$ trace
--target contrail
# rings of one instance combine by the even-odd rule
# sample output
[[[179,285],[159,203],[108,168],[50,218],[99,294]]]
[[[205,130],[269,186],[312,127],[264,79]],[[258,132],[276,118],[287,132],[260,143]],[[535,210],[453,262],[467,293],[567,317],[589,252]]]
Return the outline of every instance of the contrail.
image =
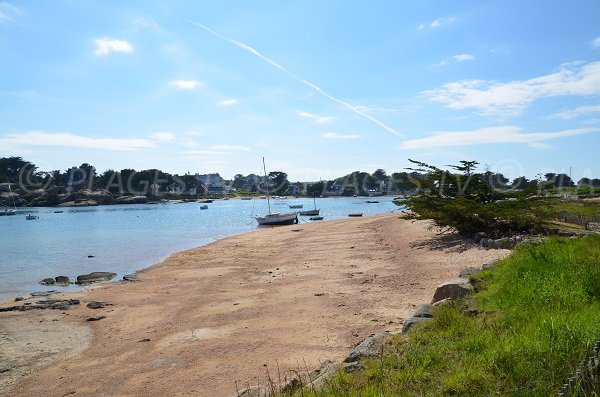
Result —
[[[199,27],[207,32],[240,48],[250,53],[276,68],[295,80],[309,87],[321,95],[355,113],[371,121],[396,136],[402,136],[402,134],[373,116],[342,100],[341,100],[326,92],[316,85],[306,80],[301,78],[289,71],[281,65],[258,51],[254,48],[242,42],[228,38],[200,23],[192,21],[190,22]]]

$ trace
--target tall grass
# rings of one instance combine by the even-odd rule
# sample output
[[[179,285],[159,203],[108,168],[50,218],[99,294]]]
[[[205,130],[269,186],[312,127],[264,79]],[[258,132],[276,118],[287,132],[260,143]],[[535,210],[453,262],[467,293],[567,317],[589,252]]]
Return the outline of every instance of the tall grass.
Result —
[[[436,308],[433,321],[417,325],[407,336],[393,338],[382,357],[365,362],[365,369],[351,374],[340,373],[319,390],[305,390],[295,395],[312,396],[545,396],[555,395],[564,381],[571,376],[578,364],[591,353],[592,346],[600,336],[600,235],[578,239],[550,239],[538,246],[521,246],[508,258],[493,268],[477,274],[472,279],[477,291],[470,300]]]

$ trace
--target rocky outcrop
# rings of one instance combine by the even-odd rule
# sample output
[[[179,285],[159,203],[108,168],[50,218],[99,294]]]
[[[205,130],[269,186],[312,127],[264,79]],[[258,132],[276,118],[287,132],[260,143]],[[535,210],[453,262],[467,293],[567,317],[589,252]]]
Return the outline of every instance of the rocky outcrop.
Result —
[[[59,310],[67,310],[73,305],[79,305],[80,301],[77,299],[60,300],[50,299],[39,301],[32,305],[28,302],[21,305],[0,308],[0,312],[19,311],[42,310],[46,309]]]
[[[77,276],[77,280],[76,283],[82,285],[112,280],[116,275],[116,273],[108,272],[93,272],[91,273]]]
[[[56,276],[55,279],[55,284],[60,285],[65,285],[65,286],[70,284],[70,278],[66,276]]]
[[[497,239],[485,238],[480,238],[479,244],[482,248],[489,249],[514,249],[517,245],[522,243],[526,241],[522,236],[515,236],[513,237],[505,237]]]
[[[460,299],[465,297],[473,288],[469,281],[463,278],[459,278],[439,285],[436,290],[433,298],[431,303],[437,302],[447,298],[456,299]]]
[[[114,200],[114,204],[140,204],[147,203],[149,199],[145,196],[123,196],[119,197]]]
[[[124,275],[122,278],[123,281],[134,282],[141,282],[142,280],[137,277],[137,276],[133,274],[128,274],[130,275]]]
[[[417,324],[425,322],[432,320],[432,318],[422,317],[410,317],[404,321],[402,330],[402,334],[406,334],[411,328]]]
[[[466,267],[459,272],[459,278],[468,278],[472,275],[473,275],[480,271],[481,269],[473,267]]]
[[[103,308],[112,304],[110,304],[106,302],[96,301],[91,301],[87,303],[86,307],[87,307],[91,309],[96,309]]]
[[[413,313],[413,317],[422,318],[432,318],[433,316],[433,305],[427,304],[423,304],[418,306],[414,314]]]
[[[363,341],[353,349],[345,359],[344,362],[347,363],[358,361],[363,358],[370,358],[379,356],[381,353],[381,349],[383,344],[383,340],[387,337],[391,335],[389,332],[381,332],[369,337]]]
[[[39,282],[39,284],[44,285],[54,285],[55,283],[55,279],[53,278],[45,278]]]

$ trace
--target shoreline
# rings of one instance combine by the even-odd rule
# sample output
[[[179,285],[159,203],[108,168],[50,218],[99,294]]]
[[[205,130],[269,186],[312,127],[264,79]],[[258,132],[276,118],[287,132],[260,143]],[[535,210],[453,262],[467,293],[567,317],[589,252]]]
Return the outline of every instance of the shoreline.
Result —
[[[73,390],[80,393],[152,395],[156,392],[166,395],[202,394],[218,389],[225,397],[235,392],[235,380],[240,385],[255,385],[264,375],[264,363],[274,369],[276,363],[283,369],[297,369],[302,361],[312,368],[327,359],[339,360],[360,340],[372,333],[384,330],[397,331],[416,305],[428,301],[437,284],[455,276],[457,269],[507,255],[505,251],[483,251],[466,243],[440,239],[427,229],[427,223],[398,220],[398,213],[255,230],[224,238],[203,246],[172,254],[162,261],[135,272],[143,281],[139,283],[116,282],[89,287],[80,291],[58,294],[52,298],[80,298],[82,304],[63,312],[52,310],[18,313],[0,313],[3,325],[28,320],[29,336],[57,324],[73,326],[76,335],[91,329],[93,336],[81,351],[55,353],[54,358],[64,358],[29,376],[15,389],[21,396],[40,394],[40,385],[46,384],[45,395],[62,395]],[[94,311],[84,305],[91,300],[108,302],[109,306]],[[102,367],[115,366],[115,373],[103,374]],[[86,322],[87,317],[105,315],[100,321]],[[10,335],[18,341],[18,325]],[[6,378],[11,370],[0,374]]]
[[[135,275],[141,272],[144,272],[153,267],[165,261],[170,257],[179,253],[207,246],[221,240],[236,236],[260,231],[279,226],[265,226],[255,225],[255,229],[237,231],[232,234],[225,235],[221,235],[217,237],[211,237],[209,241],[190,247],[176,250],[166,254],[156,260],[148,259],[148,264],[129,272],[122,272],[114,271],[117,275],[114,279],[108,282],[103,282],[98,284],[86,285],[81,286],[73,282],[66,286],[56,285],[47,286],[37,283],[39,289],[24,290],[17,292],[4,291],[0,298],[0,307],[4,305],[8,302],[12,302],[15,298],[22,297],[29,297],[31,293],[51,291],[56,291],[55,294],[66,294],[84,291],[88,288],[100,285],[107,285],[124,282],[122,277],[128,275]],[[372,215],[370,214],[364,215],[363,218],[367,218],[381,216],[398,213],[400,212],[400,208],[391,211]],[[334,219],[330,219],[319,221],[320,224],[347,219],[347,217],[338,216],[334,216]],[[92,271],[111,271],[104,268],[99,268]],[[311,222],[304,220],[304,222],[300,222],[296,225],[303,225]],[[34,207],[41,209],[50,207]],[[99,205],[102,206],[113,206],[111,205]],[[77,207],[68,207],[72,209]],[[237,197],[233,199],[241,199]],[[74,280],[76,276],[71,279]]]

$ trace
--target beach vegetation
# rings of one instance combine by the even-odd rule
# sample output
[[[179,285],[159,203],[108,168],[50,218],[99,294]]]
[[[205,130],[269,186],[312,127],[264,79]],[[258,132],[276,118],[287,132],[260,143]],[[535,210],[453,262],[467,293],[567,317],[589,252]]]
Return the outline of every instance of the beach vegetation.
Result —
[[[550,216],[546,197],[530,197],[524,192],[516,191],[503,175],[489,172],[477,173],[478,162],[474,161],[462,161],[446,170],[419,161],[409,160],[418,167],[412,170],[425,175],[419,182],[419,192],[398,201],[398,204],[405,205],[410,212],[405,217],[412,219],[431,219],[440,230],[455,230],[465,236],[471,236],[475,233],[481,232],[492,238],[496,238],[518,234],[539,234],[545,232],[544,223]]]
[[[319,388],[307,388],[292,395],[320,397],[332,396],[554,396],[566,380],[572,376],[580,363],[592,353],[593,345],[600,336],[600,236],[596,235],[579,239],[551,238],[538,245],[522,245],[508,258],[488,269],[471,276],[471,281],[475,286],[475,292],[469,299],[434,308],[434,319],[414,326],[408,334],[391,337],[382,350],[380,357],[363,361],[364,368],[352,373],[340,372]]]

